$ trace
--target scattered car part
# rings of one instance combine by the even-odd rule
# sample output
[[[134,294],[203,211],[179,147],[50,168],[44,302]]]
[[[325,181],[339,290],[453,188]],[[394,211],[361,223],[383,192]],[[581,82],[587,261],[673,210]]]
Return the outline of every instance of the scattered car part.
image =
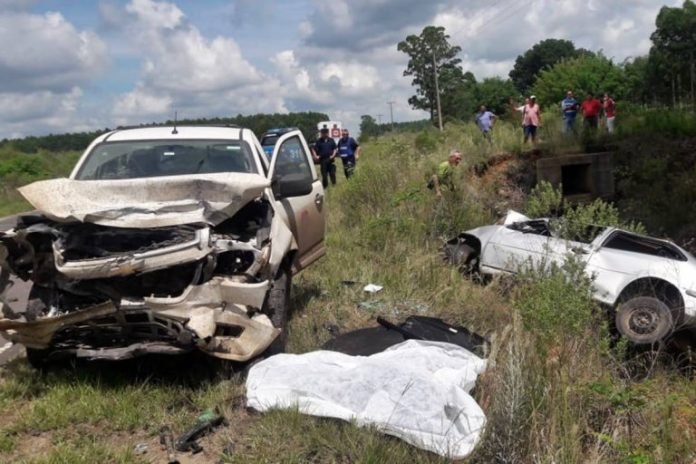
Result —
[[[163,426],[160,430],[160,443],[166,451],[167,455],[167,464],[180,464],[176,456],[176,452],[174,444],[174,440],[173,435],[171,429],[167,426]]]
[[[451,325],[438,318],[422,316],[409,316],[403,323],[395,324],[381,317],[377,317],[378,327],[364,328],[338,335],[323,345],[323,349],[340,352],[351,355],[367,356],[383,351],[389,347],[410,339],[431,341],[446,342],[460,346],[480,357],[486,358],[490,350],[490,342],[484,337],[465,328]]]
[[[175,443],[175,449],[180,452],[186,452],[190,451],[194,454],[201,452],[203,448],[198,444],[197,440],[207,433],[211,431],[215,428],[225,423],[224,417],[216,414],[211,411],[207,411],[200,416],[196,422],[196,424],[178,438]]]

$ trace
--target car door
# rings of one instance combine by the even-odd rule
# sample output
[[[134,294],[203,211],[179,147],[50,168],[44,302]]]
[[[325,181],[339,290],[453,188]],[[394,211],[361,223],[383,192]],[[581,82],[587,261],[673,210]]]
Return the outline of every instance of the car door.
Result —
[[[316,173],[309,148],[300,131],[296,130],[282,135],[278,140],[274,148],[269,171],[269,177],[272,183],[277,208],[285,212],[290,227],[298,245],[298,252],[293,265],[293,271],[298,272],[325,254],[325,226],[324,191],[321,182]]]
[[[548,251],[548,237],[523,229],[515,229],[510,227],[502,226],[493,238],[486,249],[486,265],[496,269],[508,272],[516,272],[531,267],[536,268],[543,262]]]

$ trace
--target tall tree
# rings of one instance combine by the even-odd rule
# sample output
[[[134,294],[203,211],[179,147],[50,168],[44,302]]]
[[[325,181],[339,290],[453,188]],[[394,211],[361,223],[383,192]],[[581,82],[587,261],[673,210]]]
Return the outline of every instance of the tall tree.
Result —
[[[551,38],[543,40],[532,47],[523,54],[517,57],[513,69],[510,71],[509,76],[518,90],[526,95],[533,85],[536,78],[543,69],[548,68],[565,58],[573,58],[583,55],[592,55],[592,52],[582,49],[576,49],[574,43],[568,40],[556,39]]]
[[[656,19],[656,29],[651,36],[653,44],[650,53],[653,62],[659,64],[669,77],[673,104],[682,100],[685,95],[689,96],[693,104],[696,104],[696,4],[691,0],[686,0],[681,8],[677,7],[662,7]]]
[[[443,115],[447,114],[446,108],[451,107],[450,103],[464,78],[460,65],[461,60],[456,57],[462,49],[458,46],[453,46],[448,41],[450,36],[446,34],[444,27],[426,26],[420,35],[408,35],[405,40],[398,43],[397,50],[407,54],[410,58],[403,76],[413,76],[412,84],[416,89],[416,94],[409,98],[408,102],[413,108],[428,111],[433,122],[437,119],[437,111],[435,87],[435,72],[439,77],[439,84]]]

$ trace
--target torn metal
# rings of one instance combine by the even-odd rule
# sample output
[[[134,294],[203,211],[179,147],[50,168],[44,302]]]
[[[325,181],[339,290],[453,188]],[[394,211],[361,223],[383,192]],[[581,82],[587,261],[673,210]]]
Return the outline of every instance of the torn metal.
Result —
[[[282,261],[297,245],[289,226],[273,209],[268,180],[258,174],[225,173],[161,178],[155,183],[147,179],[113,180],[107,182],[60,179],[34,183],[19,190],[41,214],[21,216],[15,228],[0,235],[0,288],[7,279],[7,270],[34,284],[26,312],[0,319],[0,330],[11,340],[36,350],[49,349],[88,358],[118,360],[149,353],[175,354],[196,349],[223,359],[245,361],[263,353],[280,333],[264,312],[264,303]]]

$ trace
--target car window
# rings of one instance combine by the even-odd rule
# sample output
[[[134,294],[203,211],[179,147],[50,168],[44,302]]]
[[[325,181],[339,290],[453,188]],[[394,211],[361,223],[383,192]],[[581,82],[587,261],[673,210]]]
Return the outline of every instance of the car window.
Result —
[[[313,180],[312,173],[310,165],[304,149],[299,137],[295,136],[288,139],[279,147],[275,166],[274,177],[280,179],[287,179],[295,181],[305,180],[310,184]]]
[[[176,142],[166,141],[147,141],[107,142],[97,145],[87,156],[76,177],[81,180],[129,179],[136,178],[228,172],[251,173],[257,172],[251,148],[244,140],[177,140]]]
[[[269,134],[271,135],[266,135],[262,138],[261,143],[262,146],[274,146],[275,144],[278,140],[279,139],[279,135],[275,134]]]
[[[674,246],[666,242],[647,237],[644,237],[623,232],[616,232],[609,237],[603,246],[607,248],[655,256],[682,261],[687,261],[686,257]]]
[[[540,220],[533,220],[516,222],[508,225],[507,228],[514,230],[524,233],[528,233],[550,237],[552,235],[547,221],[539,219]]]

